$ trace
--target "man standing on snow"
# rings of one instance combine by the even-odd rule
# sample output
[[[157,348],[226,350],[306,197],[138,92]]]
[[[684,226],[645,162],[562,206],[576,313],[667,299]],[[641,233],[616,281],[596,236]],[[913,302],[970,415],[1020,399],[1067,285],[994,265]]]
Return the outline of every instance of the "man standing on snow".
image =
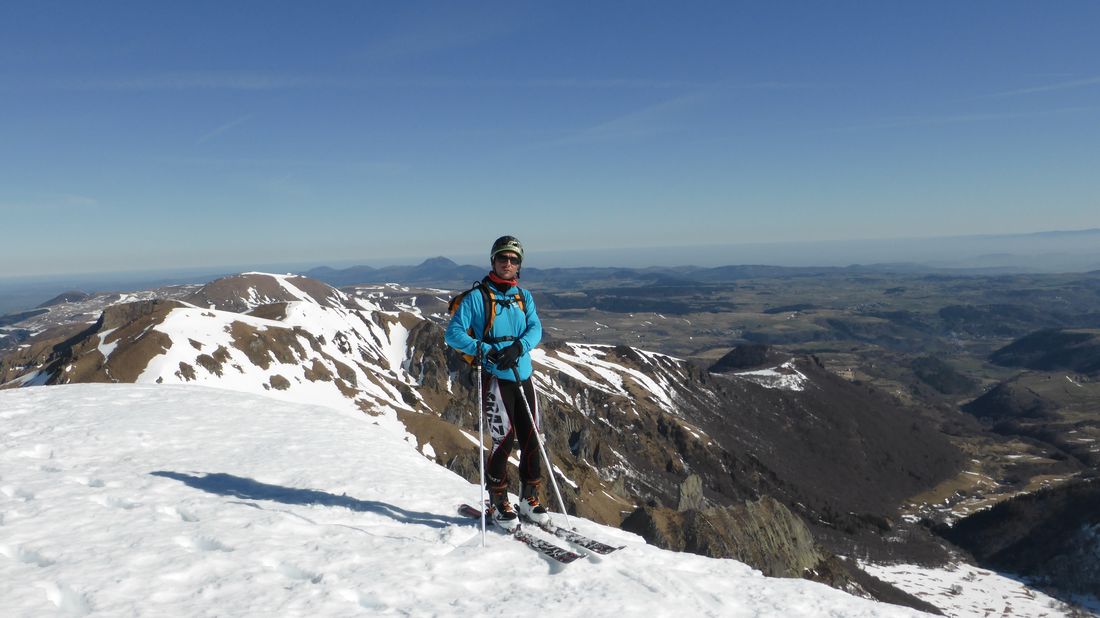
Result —
[[[518,286],[524,248],[513,236],[502,236],[493,243],[490,255],[492,270],[479,285],[466,294],[454,312],[445,334],[446,344],[462,353],[482,359],[482,400],[493,443],[486,466],[486,484],[490,494],[492,519],[504,529],[514,529],[518,522],[516,511],[509,502],[507,466],[514,440],[518,439],[520,451],[519,475],[522,487],[518,514],[536,523],[548,523],[549,515],[538,499],[541,480],[537,431],[540,418],[533,384],[530,352],[541,341],[542,329],[531,294]]]

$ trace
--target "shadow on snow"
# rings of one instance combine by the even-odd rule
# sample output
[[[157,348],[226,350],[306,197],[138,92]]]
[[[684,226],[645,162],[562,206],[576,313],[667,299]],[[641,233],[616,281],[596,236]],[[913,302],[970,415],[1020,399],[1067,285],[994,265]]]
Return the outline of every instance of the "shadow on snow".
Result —
[[[252,479],[224,473],[207,473],[201,476],[170,471],[153,471],[151,475],[177,480],[191,487],[215,494],[243,499],[272,501],[291,505],[340,507],[357,512],[368,512],[386,516],[403,523],[423,525],[435,528],[442,528],[452,525],[468,523],[465,517],[449,517],[428,513],[410,511],[384,502],[357,499],[346,495],[338,495],[318,490],[297,488],[263,483]]]

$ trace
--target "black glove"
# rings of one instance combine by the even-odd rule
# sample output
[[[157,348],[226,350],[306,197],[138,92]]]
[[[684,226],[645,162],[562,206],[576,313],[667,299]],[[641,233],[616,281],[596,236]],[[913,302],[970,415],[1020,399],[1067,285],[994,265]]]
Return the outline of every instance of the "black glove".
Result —
[[[517,340],[509,346],[500,350],[494,349],[485,355],[487,360],[501,370],[508,370],[515,367],[519,358],[523,353],[523,348],[521,343]]]

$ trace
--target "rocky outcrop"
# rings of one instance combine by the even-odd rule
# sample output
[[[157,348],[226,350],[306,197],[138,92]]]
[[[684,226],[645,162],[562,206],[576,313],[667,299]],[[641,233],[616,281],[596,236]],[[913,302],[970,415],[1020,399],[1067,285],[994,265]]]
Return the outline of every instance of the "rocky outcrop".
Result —
[[[665,508],[643,507],[636,510],[622,524],[623,529],[639,534],[651,544],[667,549],[695,553],[712,557],[733,558],[752,566],[768,576],[789,577],[803,577],[828,555],[817,546],[810,531],[798,517],[774,498],[763,497],[736,505],[679,511]]]
[[[648,506],[637,509],[623,522],[622,528],[640,535],[649,543],[665,549],[695,553],[712,557],[736,559],[757,569],[767,576],[811,579],[862,597],[911,607],[930,613],[941,614],[934,606],[873,577],[848,561],[842,560],[817,543],[811,531],[797,515],[773,497],[764,497],[734,505],[677,511],[666,508]]]
[[[699,476],[692,474],[681,484],[679,500],[677,510],[681,512],[704,509],[706,504],[703,492],[702,482]]]

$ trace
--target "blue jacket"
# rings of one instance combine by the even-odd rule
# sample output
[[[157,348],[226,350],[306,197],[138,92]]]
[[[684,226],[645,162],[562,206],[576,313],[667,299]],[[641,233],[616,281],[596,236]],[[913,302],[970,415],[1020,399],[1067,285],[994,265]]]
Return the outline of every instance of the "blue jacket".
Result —
[[[520,309],[517,303],[504,304],[499,302],[495,304],[496,314],[490,336],[497,338],[511,337],[521,342],[523,353],[518,360],[517,367],[521,381],[532,375],[532,366],[529,352],[539,344],[542,334],[542,329],[533,298],[527,290],[512,285],[503,295],[514,296],[518,291],[524,298],[524,310]],[[478,356],[478,339],[484,330],[486,322],[485,303],[481,289],[477,288],[465,296],[452,317],[445,333],[445,342],[451,347],[465,354]],[[498,378],[513,381],[515,377],[511,369],[504,371],[485,361],[485,368]],[[513,340],[494,343],[482,342],[480,351],[483,356],[491,349],[502,349],[513,344]],[[472,328],[474,337],[466,331]]]

